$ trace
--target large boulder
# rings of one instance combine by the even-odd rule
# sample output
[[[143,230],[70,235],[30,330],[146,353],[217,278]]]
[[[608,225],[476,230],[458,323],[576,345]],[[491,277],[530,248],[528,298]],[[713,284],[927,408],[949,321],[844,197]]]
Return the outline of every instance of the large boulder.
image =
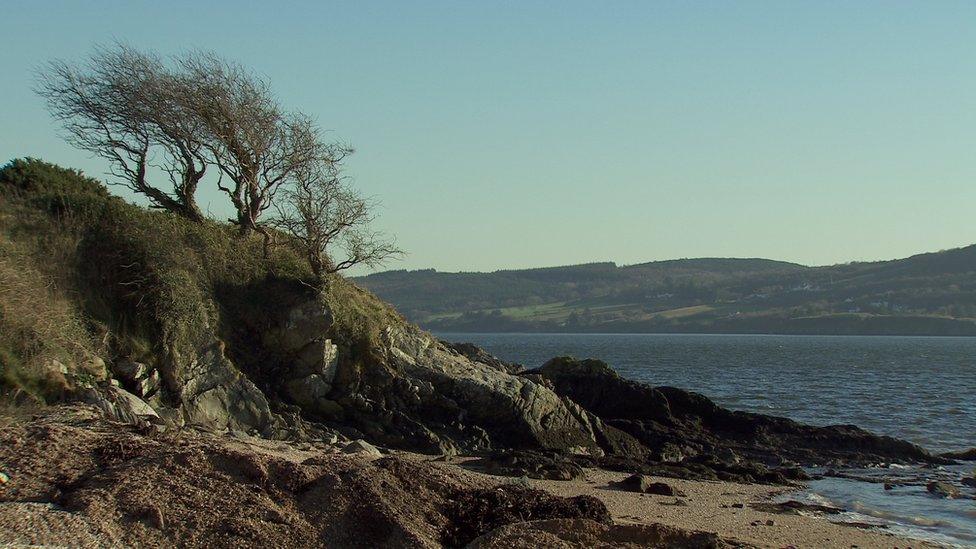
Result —
[[[431,336],[412,326],[389,327],[385,334],[386,355],[389,372],[414,398],[401,410],[421,422],[446,423],[461,431],[474,427],[488,434],[493,447],[554,449],[583,454],[603,454],[596,431],[599,427],[591,416],[574,403],[560,397],[547,387],[524,377],[516,376],[494,366],[475,361],[450,349]],[[457,443],[470,448],[469,441],[461,438]]]
[[[80,399],[97,407],[108,417],[117,421],[137,425],[147,422],[155,422],[160,419],[158,413],[148,404],[135,395],[121,388],[109,383],[102,383],[89,386],[80,391]]]

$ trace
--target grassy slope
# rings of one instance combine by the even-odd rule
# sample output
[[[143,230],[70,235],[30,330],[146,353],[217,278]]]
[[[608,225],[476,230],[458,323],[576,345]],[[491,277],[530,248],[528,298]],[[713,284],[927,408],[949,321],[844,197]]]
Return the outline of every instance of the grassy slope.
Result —
[[[192,223],[171,214],[135,206],[109,194],[102,184],[77,172],[32,159],[14,161],[0,169],[0,395],[39,400],[57,400],[84,379],[105,377],[104,362],[124,357],[152,363],[187,355],[214,324],[233,327],[248,320],[240,315],[261,316],[261,310],[310,293],[308,267],[285,245],[277,245],[268,259],[263,258],[259,238],[240,238],[233,227],[215,222]],[[333,336],[345,347],[367,350],[374,348],[381,328],[401,318],[389,306],[339,277],[330,283],[324,296],[337,318]]]

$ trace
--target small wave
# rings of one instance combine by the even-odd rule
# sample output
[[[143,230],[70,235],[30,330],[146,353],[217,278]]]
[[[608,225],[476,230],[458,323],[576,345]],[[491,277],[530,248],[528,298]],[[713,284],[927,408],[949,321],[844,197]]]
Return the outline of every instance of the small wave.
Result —
[[[856,500],[851,506],[854,510],[861,514],[898,523],[907,524],[924,527],[950,527],[954,526],[951,522],[924,517],[904,515],[887,511],[871,508]]]

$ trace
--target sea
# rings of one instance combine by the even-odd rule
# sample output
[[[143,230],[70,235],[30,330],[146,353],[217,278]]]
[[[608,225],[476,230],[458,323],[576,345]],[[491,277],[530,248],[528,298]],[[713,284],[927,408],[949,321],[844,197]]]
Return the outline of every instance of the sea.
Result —
[[[976,338],[879,336],[811,336],[663,334],[544,334],[438,333],[439,338],[454,342],[472,342],[502,359],[533,368],[556,356],[603,359],[624,377],[656,386],[667,385],[699,392],[726,408],[786,417],[812,425],[854,424],[873,432],[909,440],[935,453],[976,447]],[[975,475],[976,461],[961,465],[930,468],[903,467],[894,465],[842,472],[878,482],[831,477],[810,482],[808,490],[782,497],[844,508],[846,512],[826,519],[879,525],[894,534],[964,547],[976,547],[976,499],[941,499],[927,493],[925,486],[933,478],[951,482],[965,494],[976,497],[976,490],[959,483],[961,477]],[[896,488],[884,491],[883,480],[896,481]]]

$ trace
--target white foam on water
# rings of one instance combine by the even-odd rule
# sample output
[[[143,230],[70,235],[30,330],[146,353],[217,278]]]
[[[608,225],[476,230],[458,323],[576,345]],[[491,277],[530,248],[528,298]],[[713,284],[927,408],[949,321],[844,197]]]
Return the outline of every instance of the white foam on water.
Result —
[[[925,487],[928,481],[936,479],[957,483],[965,471],[965,466],[929,468],[908,466],[886,467],[878,469],[850,471],[865,478],[895,478],[904,483],[886,491],[880,483],[829,477],[811,482],[810,489],[785,499],[795,499],[807,503],[833,506],[845,509],[843,513],[825,517],[832,522],[868,524],[883,527],[884,531],[903,537],[933,542],[954,547],[976,547],[976,501],[969,499],[951,499],[939,498],[928,493]]]

